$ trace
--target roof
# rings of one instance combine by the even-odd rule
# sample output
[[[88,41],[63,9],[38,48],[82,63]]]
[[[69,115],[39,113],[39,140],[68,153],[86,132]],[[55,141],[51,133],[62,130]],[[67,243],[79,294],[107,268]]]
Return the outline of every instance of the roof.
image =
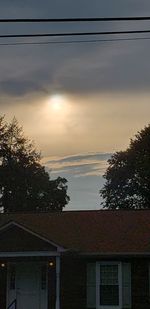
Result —
[[[0,214],[0,227],[11,221],[14,221],[20,224],[43,237],[60,245],[67,249],[74,250],[78,252],[89,254],[124,254],[135,253],[139,254],[150,253],[150,210],[99,210],[95,211],[65,211],[61,213],[44,213],[12,214]]]

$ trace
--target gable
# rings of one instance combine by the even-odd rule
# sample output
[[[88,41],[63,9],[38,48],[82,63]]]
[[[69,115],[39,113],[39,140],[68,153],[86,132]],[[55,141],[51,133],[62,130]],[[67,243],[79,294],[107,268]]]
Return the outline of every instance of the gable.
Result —
[[[87,211],[64,211],[60,213],[42,213],[0,214],[0,236],[2,232],[2,229],[6,231],[6,225],[14,223],[23,228],[31,234],[40,238],[48,242],[56,248],[58,253],[69,251],[84,255],[95,255],[103,257],[109,255],[133,255],[137,254],[139,255],[143,254],[147,256],[150,255],[150,241],[149,237],[150,233],[150,210],[91,210]]]
[[[31,231],[31,233],[20,227],[14,224],[12,224],[7,226],[0,231],[0,252],[15,252],[36,251],[57,251],[57,247],[53,245],[49,242],[40,238],[41,237],[35,236]]]

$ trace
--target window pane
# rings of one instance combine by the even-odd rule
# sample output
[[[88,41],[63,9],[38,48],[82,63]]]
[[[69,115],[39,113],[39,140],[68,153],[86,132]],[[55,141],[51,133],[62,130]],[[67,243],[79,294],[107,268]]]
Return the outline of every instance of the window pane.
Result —
[[[100,305],[111,305],[115,306],[119,305],[119,291],[118,272],[118,265],[100,265]]]
[[[118,265],[101,265],[100,268],[100,284],[105,285],[117,285],[118,283]]]
[[[108,285],[101,285],[100,288],[100,305],[112,305],[116,306],[119,305],[119,290],[118,286]]]

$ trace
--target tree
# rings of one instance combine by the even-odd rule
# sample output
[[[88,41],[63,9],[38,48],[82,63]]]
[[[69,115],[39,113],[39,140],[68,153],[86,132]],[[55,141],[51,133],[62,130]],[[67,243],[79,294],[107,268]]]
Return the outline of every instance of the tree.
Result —
[[[46,172],[45,167],[40,164],[41,156],[39,152],[37,152],[32,141],[25,137],[22,129],[15,118],[9,123],[6,122],[4,116],[0,116],[0,209],[5,212],[43,211],[61,211],[69,201],[69,198],[67,194],[67,179],[59,177],[52,181],[48,172]]]
[[[104,200],[103,205],[104,208],[115,209],[137,209],[150,208],[150,124],[142,130],[136,134],[134,139],[131,139],[129,146],[125,151],[116,152],[108,161],[109,165],[104,176],[106,182],[103,188],[99,191]]]

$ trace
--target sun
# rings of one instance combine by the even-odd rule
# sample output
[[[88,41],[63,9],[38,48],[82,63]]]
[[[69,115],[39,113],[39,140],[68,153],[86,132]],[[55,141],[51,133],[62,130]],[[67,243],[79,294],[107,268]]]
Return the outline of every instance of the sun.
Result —
[[[49,101],[51,106],[54,111],[61,111],[59,110],[63,109],[65,100],[63,95],[59,94],[55,94],[50,97],[50,101]]]
[[[45,107],[43,111],[45,115],[45,118],[51,119],[51,124],[52,122],[52,120],[56,122],[58,119],[59,123],[59,124],[63,122],[63,123],[67,120],[69,115],[70,115],[72,107],[71,106],[70,99],[67,94],[61,93],[56,93],[48,96],[45,101]]]

